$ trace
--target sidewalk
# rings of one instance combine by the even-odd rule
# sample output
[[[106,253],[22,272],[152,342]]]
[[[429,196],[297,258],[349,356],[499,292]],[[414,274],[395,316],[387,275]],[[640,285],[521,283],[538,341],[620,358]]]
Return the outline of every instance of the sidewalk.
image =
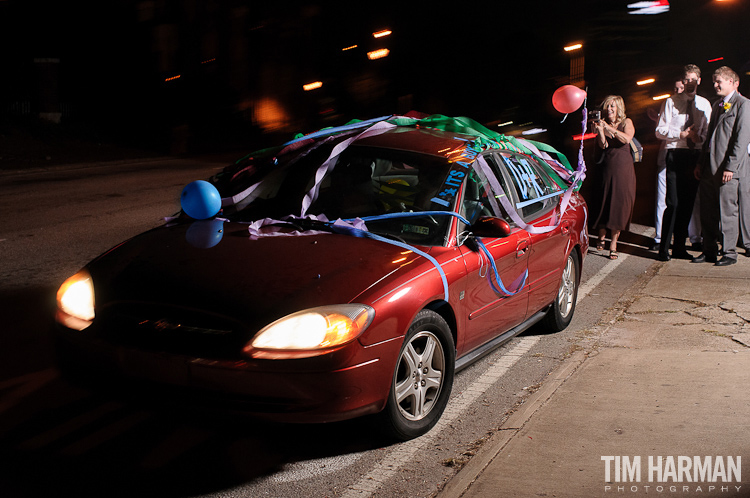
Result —
[[[595,348],[573,354],[503,426],[483,448],[442,490],[438,498],[530,497],[661,496],[697,496],[750,497],[750,259],[740,254],[738,264],[724,268],[678,260],[658,264],[656,275],[625,304],[619,316],[606,325]],[[627,455],[631,471],[615,473],[616,463],[622,464]],[[710,466],[695,473],[695,462],[704,467],[711,456]],[[728,469],[741,458],[741,472]],[[660,483],[656,466],[664,473]],[[608,481],[604,470],[611,470]]]

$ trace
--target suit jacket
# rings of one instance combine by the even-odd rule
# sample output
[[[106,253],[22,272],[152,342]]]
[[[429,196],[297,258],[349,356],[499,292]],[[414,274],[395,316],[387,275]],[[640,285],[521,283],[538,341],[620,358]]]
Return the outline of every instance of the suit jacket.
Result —
[[[735,91],[730,100],[731,108],[725,111],[722,105],[722,98],[712,105],[712,112],[707,135],[707,139],[703,147],[701,161],[701,175],[709,175],[713,177],[726,171],[732,172],[735,178],[742,178],[750,175],[750,157],[748,153],[748,145],[750,141],[750,101]]]

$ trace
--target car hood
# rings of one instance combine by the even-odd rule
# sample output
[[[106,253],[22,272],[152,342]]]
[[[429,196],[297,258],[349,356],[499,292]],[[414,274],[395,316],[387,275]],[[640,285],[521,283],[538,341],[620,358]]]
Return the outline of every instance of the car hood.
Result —
[[[416,258],[423,258],[400,247],[379,241],[347,235],[313,232],[294,235],[262,232],[261,236],[251,236],[245,224],[208,220],[161,227],[137,236],[104,254],[89,265],[96,291],[97,309],[124,303],[146,303],[150,305],[179,307],[232,317],[251,327],[262,326],[289,313],[321,305],[352,302],[363,292],[379,282],[386,284],[389,275],[407,270],[402,268]]]

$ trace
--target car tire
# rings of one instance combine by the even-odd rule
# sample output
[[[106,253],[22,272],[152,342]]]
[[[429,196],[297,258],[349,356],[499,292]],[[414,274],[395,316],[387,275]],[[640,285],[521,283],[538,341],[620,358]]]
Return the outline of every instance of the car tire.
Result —
[[[545,328],[551,331],[556,332],[564,330],[570,323],[574,314],[580,278],[580,264],[578,255],[573,249],[568,256],[562,273],[560,286],[553,302],[544,319],[544,324]]]
[[[406,335],[393,376],[386,408],[380,413],[382,430],[390,437],[403,441],[415,438],[428,432],[437,422],[444,411],[451,393],[455,368],[455,345],[449,326],[440,315],[430,310],[422,310],[417,314]]]

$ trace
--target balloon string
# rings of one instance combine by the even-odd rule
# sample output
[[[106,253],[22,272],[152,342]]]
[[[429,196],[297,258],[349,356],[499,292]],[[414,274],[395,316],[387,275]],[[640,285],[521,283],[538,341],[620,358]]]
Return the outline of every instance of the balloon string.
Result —
[[[562,123],[564,123],[568,115],[568,113],[566,113],[563,118],[561,122]]]

